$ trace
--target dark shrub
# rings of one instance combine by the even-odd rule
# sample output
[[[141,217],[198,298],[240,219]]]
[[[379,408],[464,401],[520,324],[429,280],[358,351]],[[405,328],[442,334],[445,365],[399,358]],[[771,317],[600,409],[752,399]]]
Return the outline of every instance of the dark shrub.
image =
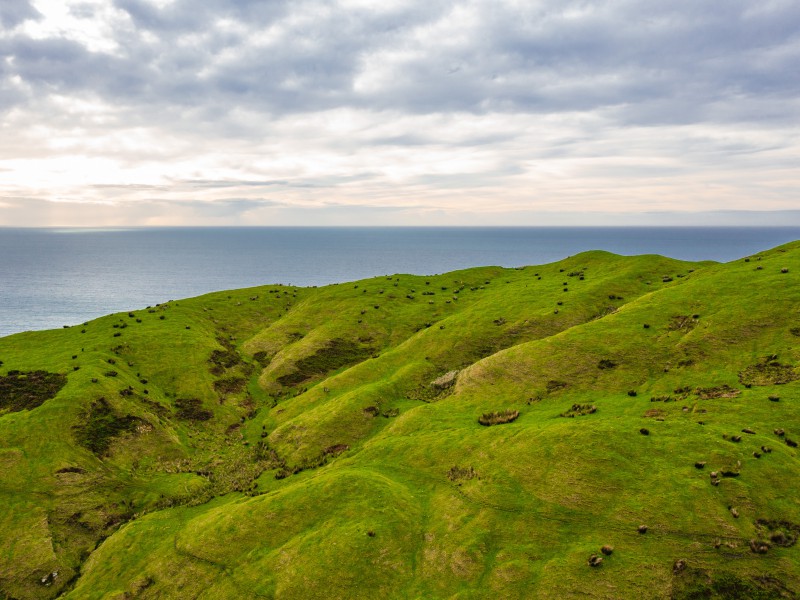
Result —
[[[118,415],[107,401],[101,397],[91,405],[88,411],[82,415],[80,423],[73,427],[77,442],[95,454],[104,455],[108,450],[114,438],[123,434],[134,431],[137,425],[147,423],[141,419],[130,415],[122,416]]]
[[[738,397],[741,393],[741,391],[726,384],[720,386],[704,388],[696,388],[695,393],[702,399],[731,398]]]
[[[229,369],[239,364],[242,361],[239,355],[229,343],[224,350],[214,350],[209,358],[209,362],[216,366],[220,367],[224,369]]]
[[[17,371],[11,371],[5,376],[0,376],[0,412],[7,410],[11,412],[17,412],[23,410],[30,410],[39,406],[56,395],[68,383],[65,375],[49,373],[41,370],[24,373]]]
[[[346,444],[335,444],[324,449],[323,454],[328,455],[337,456],[350,449],[350,446]]]
[[[466,467],[453,466],[449,470],[447,474],[448,479],[455,482],[465,480],[470,480],[478,476],[477,474],[472,466]]]
[[[227,378],[220,379],[214,382],[214,388],[218,393],[227,394],[231,394],[240,392],[244,390],[247,381],[241,377],[229,377]]]
[[[180,398],[175,400],[176,414],[177,418],[184,420],[195,421],[207,421],[213,417],[213,412],[203,408],[202,400],[195,398]]]
[[[481,425],[488,426],[513,422],[515,420],[519,417],[519,410],[507,409],[502,411],[496,412],[485,413],[479,417],[478,421]]]
[[[576,416],[582,416],[590,414],[594,414],[597,410],[596,405],[586,404],[573,404],[570,409],[560,414],[561,418],[562,417],[572,418]]]
[[[738,374],[739,380],[742,384],[750,386],[754,385],[759,386],[785,384],[798,379],[793,366],[782,364],[774,359],[778,357],[769,356],[763,359],[757,364],[749,366]]]
[[[341,338],[337,338],[330,341],[315,353],[298,361],[295,365],[297,371],[278,377],[277,382],[284,386],[292,386],[343,367],[357,363],[369,357],[372,353],[372,349]]]

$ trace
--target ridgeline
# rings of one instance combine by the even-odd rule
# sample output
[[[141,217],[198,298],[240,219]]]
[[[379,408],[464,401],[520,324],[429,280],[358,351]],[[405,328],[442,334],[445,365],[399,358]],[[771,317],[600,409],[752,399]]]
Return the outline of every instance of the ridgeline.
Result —
[[[800,459],[800,241],[729,263],[689,263],[652,255],[626,258],[597,250],[551,264],[510,269],[485,267],[426,277],[395,275],[317,288],[270,286],[216,293],[108,316],[62,330],[22,333],[0,340],[0,598],[32,599],[231,598],[765,598],[797,598],[800,593]]]

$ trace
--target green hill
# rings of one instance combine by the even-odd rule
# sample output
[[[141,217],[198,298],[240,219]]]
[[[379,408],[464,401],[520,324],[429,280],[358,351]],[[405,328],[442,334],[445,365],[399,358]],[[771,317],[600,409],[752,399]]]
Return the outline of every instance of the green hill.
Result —
[[[548,265],[509,269],[485,267],[427,277],[396,275],[318,288],[271,286],[217,293],[109,316],[62,330],[26,333],[0,338],[0,598],[128,599],[133,598],[797,598],[800,593],[800,463],[796,441],[800,443],[800,242],[729,263],[688,263],[655,256],[624,257],[602,252],[585,253]]]

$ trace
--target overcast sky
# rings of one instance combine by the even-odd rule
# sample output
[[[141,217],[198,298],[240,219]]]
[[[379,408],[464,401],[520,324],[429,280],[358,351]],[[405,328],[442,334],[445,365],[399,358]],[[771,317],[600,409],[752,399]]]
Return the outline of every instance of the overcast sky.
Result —
[[[742,221],[740,211],[785,211],[755,216],[765,222],[799,224],[800,192],[800,5],[797,0],[700,0],[576,2],[568,0],[474,0],[470,1],[316,0],[0,0],[0,225],[179,225],[382,224],[413,225],[686,223]]]

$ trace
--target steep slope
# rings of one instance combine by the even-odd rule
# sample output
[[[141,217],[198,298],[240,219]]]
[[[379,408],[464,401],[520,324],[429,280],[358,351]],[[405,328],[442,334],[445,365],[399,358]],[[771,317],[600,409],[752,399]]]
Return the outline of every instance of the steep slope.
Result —
[[[796,499],[800,338],[800,243],[727,264],[686,263],[655,256],[621,257],[602,252],[584,253],[550,265],[517,269],[482,268],[428,277],[396,275],[315,289],[269,286],[181,300],[56,331],[22,334],[0,339],[0,461],[3,465],[0,592],[15,598],[230,597],[598,598],[795,597],[800,589],[800,564],[794,542],[800,531],[800,502]],[[597,567],[586,564],[593,554],[604,559]]]

